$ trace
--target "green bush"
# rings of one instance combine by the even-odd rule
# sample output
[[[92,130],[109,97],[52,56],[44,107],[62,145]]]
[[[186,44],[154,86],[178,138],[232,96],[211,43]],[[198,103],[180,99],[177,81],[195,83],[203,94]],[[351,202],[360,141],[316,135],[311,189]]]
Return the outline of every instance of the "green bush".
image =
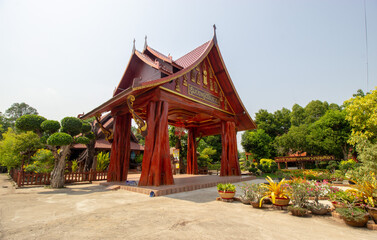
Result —
[[[59,132],[51,135],[47,140],[47,144],[49,145],[58,146],[62,146],[71,144],[73,141],[73,137],[67,133]]]
[[[86,137],[90,140],[94,140],[95,138],[95,136],[93,132],[87,132],[89,133],[85,133],[85,137]]]
[[[72,172],[76,172],[78,168],[78,160],[73,160],[72,162],[72,166],[71,169],[72,167]]]
[[[259,168],[262,172],[267,173],[272,173],[276,171],[277,171],[278,167],[277,163],[274,160],[270,159],[261,159],[260,161]]]
[[[337,161],[331,160],[330,162],[329,160],[327,167],[326,165],[326,169],[330,170],[331,171],[336,171],[334,170],[338,169],[339,164],[338,163]]]
[[[58,131],[60,128],[61,127],[59,122],[54,120],[45,120],[41,125],[41,129],[50,134],[52,134]]]
[[[345,160],[341,161],[339,165],[339,169],[345,172],[345,171],[350,170],[352,170],[356,168],[357,162],[352,159],[348,159],[350,160]]]
[[[91,131],[91,127],[90,123],[86,122],[82,122],[82,128],[81,129],[82,133],[86,133]]]
[[[90,139],[86,137],[82,136],[78,137],[77,136],[74,140],[74,142],[82,144],[88,144],[90,141]]]
[[[75,136],[82,132],[82,122],[80,119],[73,117],[66,117],[61,120],[61,127],[62,125],[61,131],[65,133],[67,133],[72,136]]]
[[[24,131],[41,131],[41,124],[47,119],[43,117],[38,115],[23,115],[17,119],[15,125],[17,129]]]
[[[99,171],[105,171],[107,168],[109,164],[110,160],[110,158],[109,153],[100,152],[99,154],[98,152],[97,159],[97,165],[96,170]]]
[[[28,172],[45,173],[49,173],[53,170],[54,162],[54,158],[53,154],[50,150],[44,149],[40,149],[32,156],[31,160],[33,161],[32,163],[25,166],[25,171]]]
[[[136,160],[135,158],[136,163],[140,165],[142,162],[143,158],[143,154],[141,152],[138,156],[137,154]]]

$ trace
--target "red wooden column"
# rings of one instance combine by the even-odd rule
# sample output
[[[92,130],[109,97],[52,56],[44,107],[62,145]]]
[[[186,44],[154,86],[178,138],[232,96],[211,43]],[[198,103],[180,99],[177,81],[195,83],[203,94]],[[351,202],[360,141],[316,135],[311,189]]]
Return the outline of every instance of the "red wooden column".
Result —
[[[114,136],[112,144],[110,162],[108,170],[108,174],[107,179],[108,182],[115,181],[126,181],[128,172],[130,155],[130,149],[131,127],[131,114],[127,112],[127,114],[114,117],[115,118],[114,131]]]
[[[150,102],[147,107],[147,135],[145,141],[145,146],[142,167],[142,171],[139,183],[139,186],[154,186],[174,184],[174,181],[171,168],[169,143],[168,124],[168,103],[164,101],[159,101],[155,102]]]
[[[239,176],[240,174],[240,169],[238,159],[237,145],[236,132],[235,123],[233,122],[227,121],[223,121],[222,124],[222,146],[221,167],[220,176],[230,176],[234,175]]]
[[[188,136],[187,155],[187,174],[198,174],[197,154],[196,153],[196,138],[195,129],[191,128],[190,128],[188,132]]]

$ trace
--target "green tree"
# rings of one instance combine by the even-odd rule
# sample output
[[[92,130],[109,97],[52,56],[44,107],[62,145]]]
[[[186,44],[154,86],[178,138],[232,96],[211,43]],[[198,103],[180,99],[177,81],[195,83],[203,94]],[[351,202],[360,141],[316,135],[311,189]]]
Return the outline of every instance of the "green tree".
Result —
[[[296,126],[298,126],[305,123],[306,116],[305,109],[299,105],[298,104],[294,104],[293,108],[292,106],[291,119],[291,125]]]
[[[279,155],[286,155],[292,152],[303,152],[307,150],[307,138],[306,138],[309,132],[307,124],[303,124],[299,126],[292,126],[289,131],[285,134],[276,138],[274,143],[276,148]]]
[[[145,137],[141,135],[143,134],[139,133],[137,128],[133,126],[131,126],[131,130],[132,132],[135,136],[139,143],[140,144],[144,146],[145,144]]]
[[[372,143],[376,142],[377,136],[377,89],[371,92],[371,93],[364,96],[360,95],[356,95],[355,97],[348,100],[344,102],[346,114],[346,118],[350,123],[352,130],[351,137],[349,142],[354,145],[359,141],[363,139],[371,141]]]
[[[329,108],[329,104],[325,101],[326,102],[322,102],[319,100],[313,100],[305,106],[305,113],[306,117],[305,122],[308,124],[314,123],[316,121],[326,113],[326,112]]]
[[[211,157],[212,163],[215,162],[220,162],[221,158],[222,150],[222,146],[221,135],[210,135],[212,136],[207,136],[202,138],[199,143],[197,149],[198,152],[202,152],[205,148],[210,148],[214,150],[215,150],[215,152]]]
[[[345,112],[337,110],[330,110],[317,121],[309,127],[309,133],[307,137],[308,148],[306,149],[310,154],[317,155],[334,155],[338,158],[348,159],[349,144],[347,142],[350,136],[351,132],[351,128],[348,122],[345,118]]]
[[[5,115],[8,120],[10,125],[13,127],[16,120],[20,117],[24,115],[38,115],[38,113],[36,109],[23,102],[21,103],[16,103],[12,104],[10,108],[9,108],[5,111]]]
[[[201,151],[199,156],[198,159],[198,164],[200,167],[204,167],[209,165],[207,164],[212,164],[213,162],[213,157],[216,153],[216,150],[210,147],[206,147],[208,148],[205,148]]]
[[[263,158],[270,158],[274,154],[272,145],[273,139],[262,129],[257,129],[259,130],[249,131],[245,131],[242,135],[242,139],[241,144],[246,152],[248,152],[252,153],[255,159],[259,160]]]
[[[40,140],[38,135],[32,132],[25,132],[17,134],[13,129],[9,128],[7,132],[3,134],[4,139],[0,143],[0,165],[7,167],[8,171],[13,168],[19,168],[24,160],[26,164],[30,163],[28,161],[33,154],[40,148],[42,147]]]
[[[66,117],[61,120],[60,125],[61,127],[59,132],[57,121],[46,120],[39,126],[34,123],[39,122],[40,116],[34,115],[27,116],[22,116],[16,120],[16,126],[21,130],[30,130],[31,126],[34,126],[34,131],[37,132],[41,130],[43,135],[47,137],[47,146],[53,153],[55,161],[53,170],[51,174],[51,188],[59,188],[64,187],[64,171],[66,164],[66,159],[70,153],[70,149],[73,143],[87,144],[90,140],[85,136],[93,134],[90,127],[80,119],[73,117]]]
[[[259,129],[263,129],[268,135],[274,139],[276,136],[280,136],[288,131],[291,125],[291,112],[289,109],[283,108],[280,110],[276,110],[273,114],[268,112],[267,110],[261,109],[255,114],[255,120],[257,124]]]

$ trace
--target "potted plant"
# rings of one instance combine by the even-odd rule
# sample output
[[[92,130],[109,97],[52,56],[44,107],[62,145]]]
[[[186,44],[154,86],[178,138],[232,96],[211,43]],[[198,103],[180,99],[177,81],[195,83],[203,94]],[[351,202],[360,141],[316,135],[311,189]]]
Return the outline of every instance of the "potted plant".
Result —
[[[294,216],[304,216],[309,215],[309,211],[306,207],[308,203],[309,195],[307,188],[308,183],[294,183],[290,185],[291,197],[291,201],[292,199],[293,206],[289,206],[288,209]]]
[[[254,183],[250,185],[250,193],[248,196],[249,201],[251,205],[255,208],[262,208],[263,206],[263,201],[260,200],[265,196],[266,192],[266,188],[262,185],[264,184],[256,184]]]
[[[240,199],[243,204],[250,204],[250,200],[252,193],[250,186],[250,184],[245,183],[244,182],[240,188],[241,188],[242,195],[241,193]]]
[[[307,206],[309,210],[311,210],[312,213],[316,215],[323,215],[327,214],[329,210],[329,206],[319,203],[319,198],[325,196],[329,189],[328,184],[327,186],[326,182],[322,183],[314,182],[313,181],[307,183],[307,188],[310,196],[314,197],[314,202],[309,203]]]
[[[342,184],[345,176],[344,175],[341,170],[334,170],[336,171],[332,174],[331,175],[332,183],[335,184]]]
[[[361,227],[365,226],[369,219],[369,214],[363,209],[354,205],[355,204],[350,204],[346,207],[342,208],[337,208],[336,210],[340,215],[343,219],[346,224],[352,226],[357,227]]]
[[[225,200],[233,199],[236,191],[236,186],[230,183],[222,184],[221,183],[217,185],[217,189],[219,194],[222,199],[227,199]]]
[[[288,196],[289,196],[287,188],[288,186],[286,183],[285,179],[281,179],[283,180],[278,183],[275,183],[268,175],[266,179],[268,182],[268,184],[263,185],[266,189],[267,190],[265,196],[261,198],[260,203],[260,207],[262,204],[262,202],[264,198],[271,198],[273,204],[279,206],[286,206],[288,205],[290,200]]]

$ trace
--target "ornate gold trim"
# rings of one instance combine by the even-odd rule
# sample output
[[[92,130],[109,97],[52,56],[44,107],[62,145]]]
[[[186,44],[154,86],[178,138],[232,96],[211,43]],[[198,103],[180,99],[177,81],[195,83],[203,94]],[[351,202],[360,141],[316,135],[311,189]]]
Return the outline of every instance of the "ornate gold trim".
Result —
[[[214,84],[215,86],[215,90],[216,94],[218,92],[217,90],[216,92],[217,88],[221,90],[220,91],[224,94],[223,95],[226,100],[228,99],[226,98],[224,93],[223,92],[222,88],[221,88],[217,78],[214,71],[213,70],[212,65],[210,61],[208,61],[208,64],[210,68],[213,73],[213,76],[215,80]],[[221,57],[219,57],[221,60],[225,70],[226,70],[225,66],[223,62],[220,54],[218,55]],[[231,105],[229,105],[230,108],[233,113],[235,113],[235,112]],[[235,91],[235,89],[233,83],[231,83],[234,91]],[[230,82],[231,82],[231,79],[227,73],[227,75]],[[237,97],[240,102],[242,103],[238,96],[238,94],[236,94]],[[244,107],[243,107],[244,109],[246,108]],[[206,58],[208,58],[207,56]],[[217,51],[217,48],[216,49]]]
[[[113,141],[113,131],[112,129],[108,129],[103,126],[100,120],[101,115],[100,113],[96,113],[95,116],[97,122],[102,132],[104,133],[106,140],[110,142],[112,139]]]
[[[144,136],[146,136],[147,132],[147,124],[141,117],[136,114],[133,108],[133,103],[135,100],[135,96],[133,95],[129,95],[127,99],[127,103],[129,110],[132,115],[134,120],[138,126],[138,132],[140,133]]]
[[[216,107],[209,104],[207,104],[198,100],[195,99],[174,91],[164,87],[160,86],[160,90],[161,89],[174,94],[185,98],[190,100],[212,108],[220,111],[231,115],[234,116],[235,114],[224,110]]]

